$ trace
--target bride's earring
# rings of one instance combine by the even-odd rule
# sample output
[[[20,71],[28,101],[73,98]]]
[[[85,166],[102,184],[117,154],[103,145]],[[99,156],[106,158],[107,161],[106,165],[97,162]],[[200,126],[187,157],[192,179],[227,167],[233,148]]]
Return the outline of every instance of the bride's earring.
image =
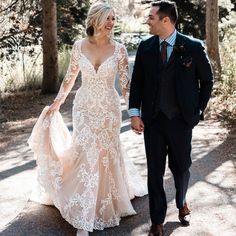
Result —
[[[81,229],[77,229],[77,233],[76,236],[89,236],[89,235],[88,231],[83,230]]]

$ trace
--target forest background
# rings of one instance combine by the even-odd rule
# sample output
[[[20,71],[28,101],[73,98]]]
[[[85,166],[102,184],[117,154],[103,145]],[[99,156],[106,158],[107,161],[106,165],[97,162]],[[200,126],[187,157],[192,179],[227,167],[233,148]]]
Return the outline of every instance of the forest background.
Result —
[[[43,80],[50,80],[50,78],[43,78],[43,52],[42,48],[43,36],[43,4],[44,0],[3,0],[0,4],[0,116],[0,120],[2,124],[12,120],[17,120],[15,109],[21,109],[17,105],[19,96],[27,99],[35,95],[42,94]],[[219,47],[213,50],[219,51],[219,64],[215,64],[214,59],[212,62],[216,79],[214,86],[214,90],[209,107],[209,115],[215,116],[230,125],[234,125],[236,121],[236,30],[236,0],[213,0],[217,5],[218,17],[213,19],[206,17],[207,8],[211,6],[212,0],[203,1],[193,0],[176,0],[179,11],[179,17],[177,28],[182,33],[196,37],[205,41],[209,33],[206,29],[214,23],[217,24],[218,29],[217,36],[219,43]],[[56,92],[66,72],[69,61],[71,47],[74,41],[84,36],[84,30],[86,14],[89,7],[93,1],[83,0],[59,0],[54,1],[56,5],[57,31],[57,43],[58,53],[54,56],[58,57],[58,81],[55,85],[55,90],[50,92]],[[145,12],[148,7],[150,1],[132,0],[111,0],[109,1],[117,10],[117,23],[115,29],[115,39],[125,44],[129,51],[135,51],[139,43],[148,33],[148,27],[144,24]]]

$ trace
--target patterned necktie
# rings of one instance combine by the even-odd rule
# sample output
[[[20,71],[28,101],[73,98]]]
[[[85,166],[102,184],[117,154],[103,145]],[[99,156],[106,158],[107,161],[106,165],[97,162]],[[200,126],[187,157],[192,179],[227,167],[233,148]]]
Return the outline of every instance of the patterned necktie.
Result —
[[[164,40],[161,44],[161,57],[163,64],[166,64],[167,62],[167,49],[168,43],[165,41]]]

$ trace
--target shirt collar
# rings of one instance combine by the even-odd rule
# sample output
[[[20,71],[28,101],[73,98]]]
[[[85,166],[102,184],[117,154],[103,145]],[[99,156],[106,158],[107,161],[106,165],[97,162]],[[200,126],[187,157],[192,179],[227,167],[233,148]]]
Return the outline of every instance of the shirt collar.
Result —
[[[176,39],[177,33],[176,28],[173,33],[167,38],[164,40],[160,38],[159,39],[159,40],[160,46],[162,42],[165,41],[171,46],[174,46]]]

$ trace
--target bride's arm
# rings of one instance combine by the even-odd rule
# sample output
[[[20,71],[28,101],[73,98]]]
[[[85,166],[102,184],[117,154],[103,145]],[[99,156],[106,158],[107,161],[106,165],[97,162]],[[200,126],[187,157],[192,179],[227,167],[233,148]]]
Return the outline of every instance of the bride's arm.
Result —
[[[127,105],[128,105],[128,101],[130,86],[129,68],[128,55],[126,48],[122,45],[119,50],[118,65],[119,72],[120,84],[122,95],[124,98]]]
[[[79,51],[78,49],[79,43],[80,42],[76,41],[73,46],[72,49],[70,61],[67,72],[63,80],[58,93],[56,97],[50,107],[48,112],[50,113],[54,111],[58,111],[60,108],[61,104],[63,104],[67,96],[71,90],[74,84],[80,69],[79,68],[78,58],[79,56]]]

